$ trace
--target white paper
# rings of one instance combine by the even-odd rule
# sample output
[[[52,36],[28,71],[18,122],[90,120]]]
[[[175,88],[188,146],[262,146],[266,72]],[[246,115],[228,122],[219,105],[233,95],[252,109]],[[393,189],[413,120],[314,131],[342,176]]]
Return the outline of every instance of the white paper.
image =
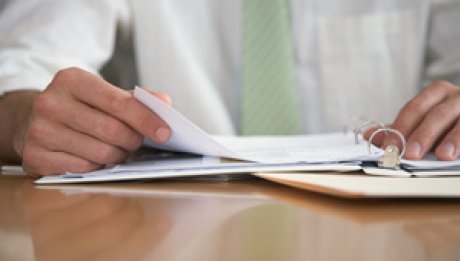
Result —
[[[157,144],[147,139],[147,144],[157,148],[168,150],[193,153],[203,155],[227,157],[232,158],[237,157],[234,153],[228,150],[220,144],[213,140],[210,136],[171,107],[151,94],[141,88],[136,86],[134,92],[134,97],[154,112],[168,124],[172,131],[171,138],[164,144]]]
[[[401,160],[401,163],[412,167],[419,168],[448,168],[453,167],[460,166],[460,160],[448,161],[443,161],[437,160],[437,159],[434,153],[428,153],[424,159],[422,160],[407,160],[405,159]]]
[[[260,162],[307,162],[311,163],[328,162],[347,161],[365,158],[369,156],[369,154],[366,141],[356,145],[353,134],[335,133],[330,133],[326,134],[297,136],[256,136],[252,137],[222,136],[213,138],[227,148],[243,158],[250,159]],[[380,150],[375,149],[376,152]]]
[[[320,163],[344,161],[363,160],[377,161],[382,154],[382,150],[372,146],[373,154],[369,154],[366,140],[356,145],[352,134],[334,133],[299,136],[253,136],[240,137],[232,136],[210,136],[203,131],[176,111],[151,94],[136,86],[134,96],[165,120],[173,130],[173,137],[164,145],[155,144],[151,141],[147,143],[154,147],[176,151],[181,151],[220,157],[226,157],[252,161],[269,163],[278,162],[297,162]],[[415,169],[433,169],[460,168],[460,160],[452,161],[438,161],[431,152],[422,160],[417,161],[402,159],[400,164]]]
[[[347,164],[336,164],[338,163],[322,164],[292,163],[288,164],[281,163],[275,164],[253,163],[239,164],[235,165],[202,167],[176,168],[151,170],[145,167],[141,170],[127,170],[119,172],[113,172],[110,170],[106,169],[85,173],[71,173],[55,176],[46,176],[35,181],[36,184],[60,184],[81,183],[104,182],[136,180],[142,180],[189,177],[219,177],[216,175],[229,175],[227,179],[232,179],[231,177],[236,175],[241,178],[241,175],[249,175],[255,172],[272,172],[287,171],[296,172],[301,171],[305,172],[312,171],[321,172],[325,171],[344,172],[357,171],[362,169],[358,164],[354,162]]]
[[[352,160],[368,156],[367,143],[363,142],[357,145],[354,142],[354,138],[352,134],[334,133],[317,135],[301,136],[275,136],[253,137],[234,137],[217,136],[213,137],[207,134],[197,126],[188,120],[172,108],[151,94],[139,87],[136,87],[134,93],[135,97],[158,115],[169,125],[172,130],[172,135],[170,140],[164,144],[158,144],[151,141],[146,141],[147,145],[161,149],[199,154],[212,156],[232,158],[250,161],[273,163],[274,162],[328,162]]]

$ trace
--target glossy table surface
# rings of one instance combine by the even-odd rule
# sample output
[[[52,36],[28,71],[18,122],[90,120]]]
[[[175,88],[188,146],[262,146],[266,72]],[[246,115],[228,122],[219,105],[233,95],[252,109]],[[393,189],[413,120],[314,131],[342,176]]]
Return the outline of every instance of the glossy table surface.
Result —
[[[30,178],[2,174],[0,180],[0,260],[339,260],[460,260],[460,200],[415,199],[411,200],[347,200],[311,193],[256,179],[221,183],[205,181],[165,181],[126,183],[44,186],[35,186]]]

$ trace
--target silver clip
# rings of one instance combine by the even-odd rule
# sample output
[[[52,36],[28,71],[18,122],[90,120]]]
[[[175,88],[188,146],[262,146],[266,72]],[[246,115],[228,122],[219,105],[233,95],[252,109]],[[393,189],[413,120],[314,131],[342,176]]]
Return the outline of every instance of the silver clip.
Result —
[[[400,152],[398,147],[393,145],[386,147],[384,153],[380,158],[378,164],[379,167],[389,169],[399,169],[401,157],[404,155],[406,147],[406,141],[402,133],[394,129],[386,127],[377,130],[373,132],[369,139],[368,144],[368,148],[369,154],[372,154],[371,147],[373,138],[380,132],[384,132],[386,133],[391,132],[395,134],[400,138],[402,145],[402,151]]]
[[[387,169],[399,169],[400,164],[399,153],[399,148],[396,146],[392,145],[385,147],[384,155],[379,158],[378,165],[379,167]]]
[[[358,124],[355,123],[355,128],[354,126],[353,131],[355,139],[355,144],[359,144],[359,135],[364,133],[364,132],[370,128],[374,127],[378,127],[380,129],[386,128],[386,126],[382,123],[377,121],[369,120],[363,117],[360,117],[358,120],[361,122]]]

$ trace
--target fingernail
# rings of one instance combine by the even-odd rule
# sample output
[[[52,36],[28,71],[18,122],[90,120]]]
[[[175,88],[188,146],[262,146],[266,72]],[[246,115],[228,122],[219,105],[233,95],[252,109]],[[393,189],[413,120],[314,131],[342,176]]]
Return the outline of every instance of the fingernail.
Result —
[[[169,128],[167,127],[161,127],[156,130],[155,135],[158,141],[163,143],[164,142],[165,142],[170,138],[171,134],[171,132]]]
[[[439,149],[440,153],[450,156],[452,158],[454,157],[455,149],[455,147],[453,143],[449,142],[448,143],[442,144]]]
[[[421,151],[421,147],[420,143],[416,142],[409,142],[407,145],[407,151],[406,153],[411,155],[417,157],[420,155]]]

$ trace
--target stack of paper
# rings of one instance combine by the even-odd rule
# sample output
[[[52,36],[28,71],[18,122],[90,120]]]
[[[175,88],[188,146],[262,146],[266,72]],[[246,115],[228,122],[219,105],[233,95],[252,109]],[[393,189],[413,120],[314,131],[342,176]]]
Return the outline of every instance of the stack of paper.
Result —
[[[295,136],[234,137],[220,136],[210,136],[175,110],[154,96],[137,86],[133,94],[136,98],[162,118],[172,128],[172,135],[169,141],[162,145],[146,140],[148,146],[165,151],[170,151],[176,153],[159,153],[154,160],[146,159],[112,167],[88,173],[67,173],[59,176],[43,178],[35,181],[40,184],[59,183],[73,183],[162,178],[239,173],[286,171],[354,171],[363,169],[366,173],[380,175],[410,176],[419,173],[423,175],[436,175],[440,174],[457,175],[460,168],[460,161],[442,162],[431,158],[421,161],[412,161],[402,160],[401,165],[404,169],[397,171],[392,171],[378,168],[372,165],[362,163],[376,163],[383,152],[378,148],[372,147],[373,155],[369,154],[367,142],[361,140],[360,144],[355,144],[354,134],[334,133],[317,135]],[[239,161],[222,160],[222,158],[237,160]]]
[[[249,161],[272,163],[277,162],[331,162],[347,160],[351,160],[364,157],[368,155],[367,144],[364,142],[356,146],[352,134],[347,134],[335,133],[323,135],[301,136],[274,136],[252,137],[213,137],[209,135],[172,108],[163,103],[162,101],[137,86],[134,92],[135,97],[159,116],[169,125],[172,130],[172,135],[168,143],[161,145],[146,139],[146,144],[152,147],[165,150],[193,153],[194,154],[230,158]]]

